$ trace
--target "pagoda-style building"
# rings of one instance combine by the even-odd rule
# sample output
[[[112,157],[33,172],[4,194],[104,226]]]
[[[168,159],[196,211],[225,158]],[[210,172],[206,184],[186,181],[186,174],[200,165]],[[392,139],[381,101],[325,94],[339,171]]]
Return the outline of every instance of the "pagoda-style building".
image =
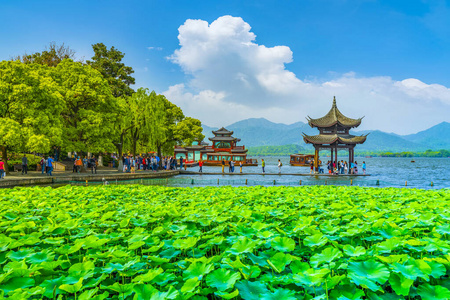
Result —
[[[193,142],[193,145],[184,147],[176,146],[174,150],[176,158],[182,157],[186,159],[187,162],[192,163],[202,159],[205,165],[221,165],[223,160],[227,162],[233,160],[237,165],[241,162],[245,165],[257,165],[257,159],[247,159],[247,153],[248,149],[245,149],[245,146],[237,146],[237,143],[242,140],[232,136],[233,132],[223,127],[216,131],[212,131],[214,137],[208,139],[213,143],[210,145],[200,141]]]
[[[232,136],[233,132],[226,129],[223,127],[216,131],[212,131],[214,137],[208,139],[212,142],[212,149],[215,151],[207,153],[207,160],[205,161],[205,165],[221,165],[222,160],[227,161],[233,160],[236,164],[241,162],[245,165],[257,165],[257,160],[253,159],[247,159],[247,154],[248,149],[245,149],[245,146],[237,146],[237,143],[242,140]]]
[[[357,136],[352,135],[349,133],[349,129],[358,127],[361,123],[362,118],[356,119],[348,118],[341,113],[337,107],[335,97],[334,97],[331,110],[323,117],[314,119],[307,117],[308,123],[312,128],[316,127],[321,131],[319,135],[310,136],[303,133],[303,138],[306,143],[313,144],[315,149],[314,166],[316,171],[318,170],[319,150],[330,149],[331,153],[331,161],[338,165],[337,151],[343,149],[348,149],[349,155],[349,166],[354,160],[354,149],[357,144],[365,143],[367,135]]]

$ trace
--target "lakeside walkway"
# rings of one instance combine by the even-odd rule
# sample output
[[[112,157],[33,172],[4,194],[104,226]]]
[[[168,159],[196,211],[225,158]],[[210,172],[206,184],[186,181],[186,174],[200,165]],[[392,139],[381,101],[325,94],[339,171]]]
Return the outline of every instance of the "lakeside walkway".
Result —
[[[336,175],[325,173],[316,174],[302,173],[243,173],[235,172],[231,173],[227,172],[221,173],[223,172],[202,172],[188,171],[183,170],[179,171],[180,175],[219,175],[242,176],[250,176],[254,175],[269,176],[300,176],[317,177],[315,176],[324,177],[331,177],[335,178],[340,177],[366,177],[371,175],[369,174],[342,174]]]
[[[28,175],[21,175],[21,172],[12,172],[3,179],[0,179],[0,187],[8,187],[34,185],[41,185],[63,183],[72,181],[75,182],[100,182],[104,180],[111,182],[117,180],[119,181],[124,180],[140,179],[159,178],[165,178],[179,175],[179,170],[153,172],[149,171],[138,171],[135,173],[125,173],[119,172],[115,169],[105,168],[97,169],[97,174],[92,174],[91,172],[75,173],[71,171],[65,171],[53,172],[53,176],[42,175],[40,171],[28,171]]]

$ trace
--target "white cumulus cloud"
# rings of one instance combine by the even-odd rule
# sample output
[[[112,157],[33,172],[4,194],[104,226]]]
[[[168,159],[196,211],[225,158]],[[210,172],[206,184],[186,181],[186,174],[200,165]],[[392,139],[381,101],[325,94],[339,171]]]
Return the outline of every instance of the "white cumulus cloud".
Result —
[[[424,129],[441,121],[449,120],[450,104],[450,88],[436,84],[428,84],[413,78],[397,81],[388,76],[370,77],[357,76],[352,71],[325,82],[300,80],[293,72],[286,69],[286,65],[293,61],[293,54],[288,46],[267,47],[256,43],[256,36],[251,30],[251,26],[240,17],[223,16],[211,23],[201,20],[188,20],[179,27],[179,38],[180,47],[168,59],[182,68],[189,78],[186,82],[171,86],[165,93],[169,99],[181,107],[186,114],[200,119],[203,123],[213,126],[225,126],[235,121],[251,117],[264,117],[275,122],[291,123],[305,120],[305,116],[320,117],[329,110],[333,95],[337,97],[338,105],[343,113],[355,118],[366,115],[361,129],[378,129],[403,133],[409,133]]]

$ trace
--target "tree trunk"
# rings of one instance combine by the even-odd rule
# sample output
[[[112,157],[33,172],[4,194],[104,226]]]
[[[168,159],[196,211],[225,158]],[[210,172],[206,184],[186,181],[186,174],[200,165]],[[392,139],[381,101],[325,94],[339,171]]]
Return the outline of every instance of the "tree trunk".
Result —
[[[6,173],[6,174],[10,175],[9,170],[7,156],[7,150],[6,146],[2,146],[1,148],[2,152],[2,159],[4,163],[4,169]]]
[[[132,132],[132,137],[133,143],[132,148],[133,146],[133,158],[137,157],[136,156],[136,152],[138,137],[138,131],[136,128],[134,132]]]
[[[122,161],[123,153],[123,142],[124,132],[122,132],[120,138],[120,143],[115,144],[118,152],[118,172],[123,172],[123,159]]]
[[[161,145],[158,144],[157,147],[157,154],[160,160],[159,161],[159,167],[161,170],[162,166],[162,162],[161,149]]]

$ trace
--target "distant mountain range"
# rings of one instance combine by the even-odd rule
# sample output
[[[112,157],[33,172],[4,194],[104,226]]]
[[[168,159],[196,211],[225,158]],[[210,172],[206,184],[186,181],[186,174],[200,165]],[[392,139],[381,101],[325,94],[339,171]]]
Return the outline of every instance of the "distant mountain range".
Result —
[[[234,132],[233,136],[241,139],[240,145],[244,145],[247,147],[287,145],[292,144],[300,145],[306,149],[313,149],[311,145],[303,143],[302,132],[309,135],[314,135],[318,134],[318,130],[302,122],[298,122],[290,125],[275,123],[263,118],[249,118],[224,127]],[[428,149],[435,150],[446,149],[450,149],[450,123],[446,122],[442,122],[426,130],[414,134],[406,135],[400,135],[378,131],[380,130],[353,131],[350,133],[358,135],[370,133],[365,143],[357,146],[356,150],[363,151],[389,151],[393,152],[410,151],[424,151]],[[219,129],[203,125],[203,133],[206,137],[204,141],[209,142],[208,138],[213,136],[211,131]]]

